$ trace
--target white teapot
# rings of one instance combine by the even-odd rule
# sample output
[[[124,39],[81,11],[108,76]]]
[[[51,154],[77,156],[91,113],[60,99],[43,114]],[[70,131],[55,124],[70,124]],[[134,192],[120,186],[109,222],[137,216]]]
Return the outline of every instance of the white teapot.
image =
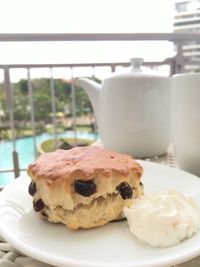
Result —
[[[135,157],[141,158],[164,154],[167,150],[170,139],[170,84],[169,77],[164,77],[150,73],[144,73],[142,66],[143,60],[139,58],[131,59],[132,68],[128,73],[114,74],[110,77],[105,79],[101,85],[92,80],[84,78],[78,78],[75,83],[86,90],[94,110],[101,139],[104,147],[112,149],[122,153],[130,154]]]

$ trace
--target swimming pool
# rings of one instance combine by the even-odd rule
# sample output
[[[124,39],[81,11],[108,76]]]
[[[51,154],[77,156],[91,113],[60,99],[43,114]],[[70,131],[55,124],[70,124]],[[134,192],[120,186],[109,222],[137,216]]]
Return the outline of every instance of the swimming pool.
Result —
[[[16,149],[18,153],[19,161],[19,167],[23,169],[26,169],[29,164],[35,159],[33,137],[24,137],[26,138],[21,138],[16,140]],[[11,141],[1,141],[0,144],[0,170],[9,169],[13,168],[12,153],[13,149],[13,145]],[[10,172],[11,173],[0,173],[0,187],[2,187],[11,182],[14,178],[14,173]],[[42,133],[44,134],[38,135],[36,137],[36,141],[37,145],[43,141],[54,137],[54,134]],[[96,138],[95,134],[89,133],[84,132],[82,133],[77,133],[77,137],[80,138],[91,139],[95,140]],[[73,138],[73,132],[69,132],[65,133],[57,134],[58,137],[67,138]],[[21,174],[23,173],[22,171]]]

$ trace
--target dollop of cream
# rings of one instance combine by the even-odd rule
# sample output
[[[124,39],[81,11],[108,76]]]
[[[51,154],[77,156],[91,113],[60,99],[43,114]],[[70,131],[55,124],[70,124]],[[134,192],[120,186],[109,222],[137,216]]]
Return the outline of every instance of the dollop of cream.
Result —
[[[124,208],[123,212],[127,219],[130,230],[136,237],[142,241],[147,243],[153,246],[160,247],[165,247],[175,245],[186,238],[190,238],[193,234],[197,233],[200,227],[200,210],[195,203],[192,197],[185,196],[181,193],[174,190],[169,190],[171,191],[147,194],[137,199],[130,208]]]

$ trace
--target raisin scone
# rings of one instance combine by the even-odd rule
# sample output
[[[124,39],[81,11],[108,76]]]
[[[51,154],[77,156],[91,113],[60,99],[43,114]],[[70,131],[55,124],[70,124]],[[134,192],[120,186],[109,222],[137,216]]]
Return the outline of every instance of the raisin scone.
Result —
[[[129,206],[133,203],[134,199],[143,195],[143,186],[141,182],[141,178],[143,171],[142,166],[134,160],[131,156],[120,154],[110,150],[93,146],[77,147],[68,150],[57,150],[53,152],[42,154],[34,163],[30,164],[27,171],[32,180],[28,190],[30,195],[33,196],[33,206],[35,211],[43,218],[51,222],[64,224],[70,229],[75,230],[79,228],[91,228],[103,225],[110,221],[122,218],[122,211],[125,206]]]

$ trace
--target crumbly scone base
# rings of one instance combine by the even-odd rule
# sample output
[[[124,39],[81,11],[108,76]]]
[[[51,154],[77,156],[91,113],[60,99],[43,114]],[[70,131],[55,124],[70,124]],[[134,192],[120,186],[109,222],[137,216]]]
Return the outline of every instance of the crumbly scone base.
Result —
[[[128,207],[134,202],[134,198],[132,199],[128,199],[124,200],[117,192],[112,194],[108,194],[105,198],[101,196],[95,199],[88,205],[80,204],[73,210],[67,210],[60,206],[55,207],[57,208],[52,209],[45,205],[44,209],[38,213],[42,218],[54,223],[61,223],[65,224],[68,228],[72,230],[76,230],[79,228],[91,228],[101,226],[113,220],[122,219],[122,211],[125,206]],[[138,197],[143,195],[143,188],[141,185],[137,190],[133,190],[133,194]]]
[[[46,184],[45,180],[39,179],[35,181],[36,185],[37,191],[34,197],[37,199],[41,198],[46,205],[52,210],[61,205],[65,210],[74,210],[79,204],[88,205],[95,199],[102,197],[106,198],[108,194],[112,194],[117,193],[116,187],[123,182],[127,182],[135,191],[135,197],[139,196],[137,192],[140,184],[140,178],[137,177],[136,174],[130,173],[129,175],[125,176],[117,174],[114,174],[109,177],[105,176],[106,175],[99,174],[92,179],[96,186],[96,193],[95,193],[88,197],[86,197],[76,193],[74,190],[73,181],[71,185],[71,189],[67,194],[64,187],[58,183],[53,186]]]

